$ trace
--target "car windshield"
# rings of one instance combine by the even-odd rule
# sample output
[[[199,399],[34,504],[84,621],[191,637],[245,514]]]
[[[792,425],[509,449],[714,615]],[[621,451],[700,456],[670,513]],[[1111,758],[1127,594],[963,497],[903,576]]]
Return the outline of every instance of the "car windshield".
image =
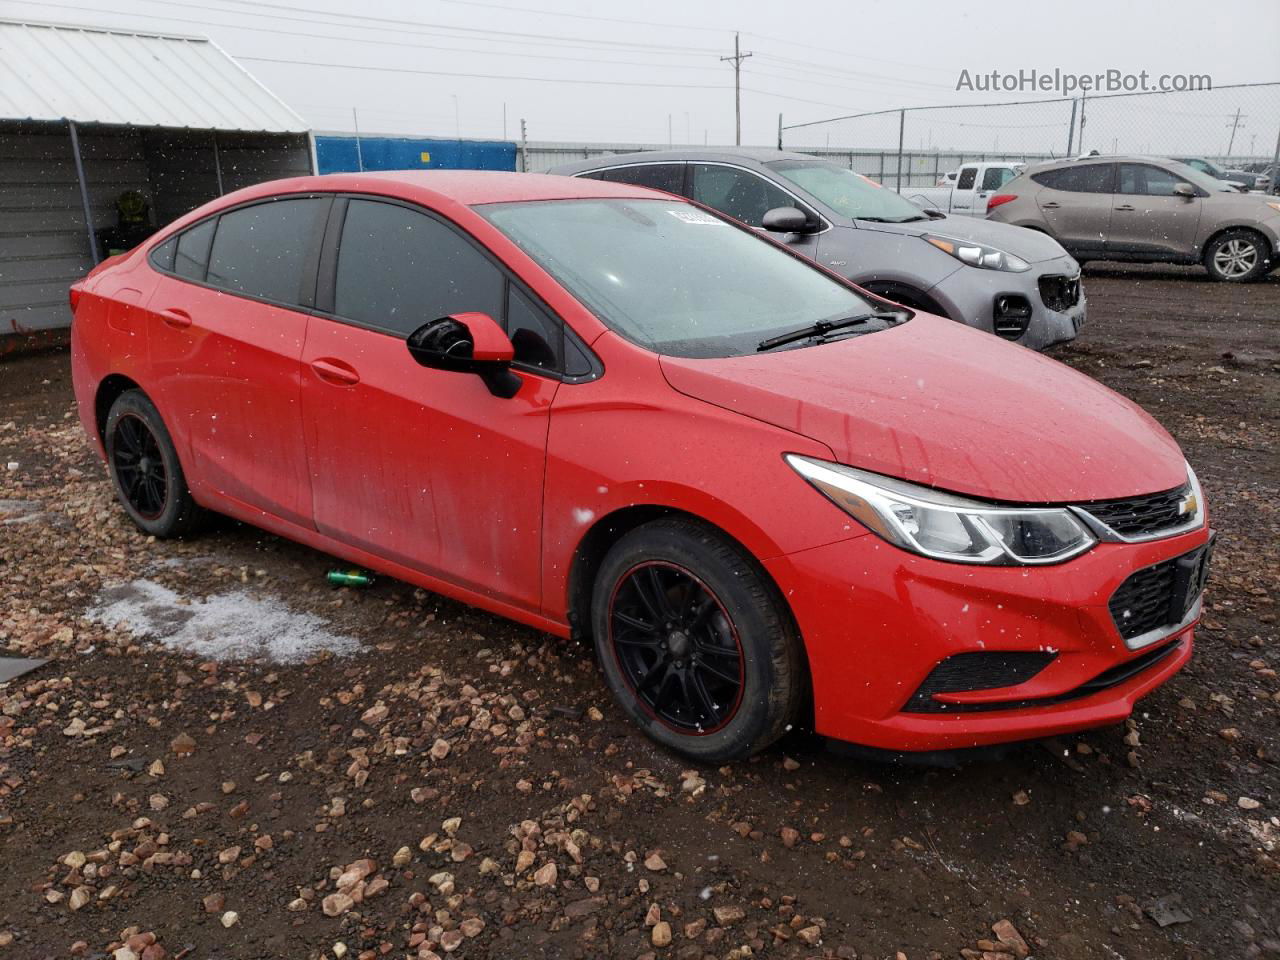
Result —
[[[839,214],[852,218],[881,222],[902,223],[930,219],[909,201],[863,176],[840,166],[822,161],[787,161],[774,162],[768,165],[772,171],[804,190]]]
[[[482,205],[477,210],[534,259],[605,324],[629,340],[660,354],[699,358],[739,356],[756,352],[761,341],[811,324],[871,314],[881,308],[804,261],[741,227],[684,202],[653,199],[575,199]],[[860,335],[884,329],[894,321],[877,316],[840,332],[846,335]],[[815,342],[801,339],[796,348]]]

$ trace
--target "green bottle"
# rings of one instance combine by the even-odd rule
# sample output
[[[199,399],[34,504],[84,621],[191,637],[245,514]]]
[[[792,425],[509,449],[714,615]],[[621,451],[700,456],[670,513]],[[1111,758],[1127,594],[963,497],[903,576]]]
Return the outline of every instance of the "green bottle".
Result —
[[[371,575],[361,570],[353,568],[346,570],[330,570],[325,577],[329,583],[338,586],[369,586],[372,582]]]

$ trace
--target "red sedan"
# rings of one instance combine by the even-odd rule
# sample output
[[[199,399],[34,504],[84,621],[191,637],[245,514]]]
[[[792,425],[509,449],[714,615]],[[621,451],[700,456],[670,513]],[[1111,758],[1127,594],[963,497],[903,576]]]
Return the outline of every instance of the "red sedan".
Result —
[[[314,177],[263,184],[208,203],[73,286],[73,371],[82,424],[104,458],[122,504],[141,529],[160,537],[189,534],[211,510],[558,635],[591,636],[607,683],[625,710],[654,739],[698,760],[720,762],[760,750],[797,722],[832,737],[897,751],[951,748],[1048,735],[1116,722],[1189,659],[1211,545],[1204,500],[1178,445],[1140,408],[1061,364],[955,323],[883,301],[751,230],[678,198],[617,183],[532,175],[438,172]]]

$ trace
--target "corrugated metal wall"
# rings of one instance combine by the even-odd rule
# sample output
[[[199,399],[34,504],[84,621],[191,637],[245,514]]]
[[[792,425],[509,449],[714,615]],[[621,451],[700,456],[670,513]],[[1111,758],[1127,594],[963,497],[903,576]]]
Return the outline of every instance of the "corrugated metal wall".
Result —
[[[65,123],[0,123],[0,335],[62,327],[70,323],[66,287],[93,266],[70,139]],[[116,225],[116,200],[124,190],[140,190],[151,202],[153,224],[161,225],[218,195],[211,133],[80,126],[79,133],[95,228],[100,229]],[[310,153],[306,135],[218,133],[224,187],[228,191],[265,180],[310,173]]]
[[[452,140],[433,138],[405,138],[380,136],[360,137],[358,152],[356,138],[352,136],[318,135],[315,140],[319,173],[356,172],[363,163],[364,170],[461,169],[511,171],[516,170],[516,145],[509,141]]]

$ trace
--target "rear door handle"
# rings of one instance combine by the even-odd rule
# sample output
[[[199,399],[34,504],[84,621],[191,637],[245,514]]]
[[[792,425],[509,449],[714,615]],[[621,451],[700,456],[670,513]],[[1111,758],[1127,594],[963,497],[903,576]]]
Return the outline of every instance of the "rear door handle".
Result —
[[[169,308],[161,311],[160,315],[163,321],[168,325],[177,329],[182,329],[190,327],[193,321],[190,315],[186,311],[179,308]]]
[[[1053,201],[1049,201],[1041,204],[1042,209],[1058,209],[1061,205],[1058,203]]]
[[[320,379],[333,385],[348,386],[357,384],[360,380],[359,374],[353,368],[339,360],[328,358],[319,358],[311,361],[310,366]]]
[[[1135,210],[1134,206],[1127,204],[1123,205],[1113,208],[1117,211],[1130,212]]]

